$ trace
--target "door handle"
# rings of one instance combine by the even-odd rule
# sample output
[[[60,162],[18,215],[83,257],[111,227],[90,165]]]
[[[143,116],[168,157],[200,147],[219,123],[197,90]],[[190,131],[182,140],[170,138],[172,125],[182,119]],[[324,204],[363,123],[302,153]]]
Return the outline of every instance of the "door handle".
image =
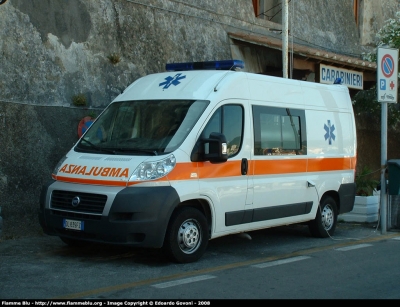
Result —
[[[241,174],[243,175],[247,175],[248,169],[248,160],[245,158],[243,158],[241,164]]]

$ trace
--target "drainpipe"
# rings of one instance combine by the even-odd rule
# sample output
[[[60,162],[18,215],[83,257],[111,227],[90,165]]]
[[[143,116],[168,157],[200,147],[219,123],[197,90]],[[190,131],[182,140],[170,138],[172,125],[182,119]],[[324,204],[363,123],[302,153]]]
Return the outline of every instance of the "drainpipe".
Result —
[[[283,78],[288,78],[288,1],[290,0],[282,0],[282,60],[283,74]]]

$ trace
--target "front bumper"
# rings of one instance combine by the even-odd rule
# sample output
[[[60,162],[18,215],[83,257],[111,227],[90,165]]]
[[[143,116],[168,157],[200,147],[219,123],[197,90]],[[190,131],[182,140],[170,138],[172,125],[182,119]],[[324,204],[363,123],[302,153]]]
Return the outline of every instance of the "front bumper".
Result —
[[[80,240],[104,243],[157,248],[162,246],[168,222],[173,211],[180,201],[176,190],[170,186],[133,187],[123,188],[85,186],[55,182],[53,181],[43,187],[40,199],[39,219],[42,229],[46,234]],[[84,229],[80,231],[65,229],[62,224],[64,219],[80,221],[84,222]],[[92,200],[98,195],[107,196],[104,207],[93,209]],[[72,201],[73,195],[80,197],[83,204],[73,208]]]

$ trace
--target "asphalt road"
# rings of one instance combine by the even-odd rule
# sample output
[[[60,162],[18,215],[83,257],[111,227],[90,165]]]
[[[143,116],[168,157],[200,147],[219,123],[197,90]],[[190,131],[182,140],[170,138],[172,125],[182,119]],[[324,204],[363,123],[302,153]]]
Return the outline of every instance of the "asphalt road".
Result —
[[[148,250],[95,244],[81,248],[69,248],[58,237],[38,236],[0,241],[0,299],[67,300],[120,300],[124,302],[131,300],[186,300],[194,306],[211,304],[208,300],[242,299],[247,300],[282,299],[400,299],[400,230],[390,230],[384,235],[375,225],[365,224],[339,223],[333,238],[319,239],[311,237],[305,225],[294,225],[251,232],[249,237],[234,235],[211,240],[204,256],[198,262],[187,264],[177,264],[167,261],[158,250]]]

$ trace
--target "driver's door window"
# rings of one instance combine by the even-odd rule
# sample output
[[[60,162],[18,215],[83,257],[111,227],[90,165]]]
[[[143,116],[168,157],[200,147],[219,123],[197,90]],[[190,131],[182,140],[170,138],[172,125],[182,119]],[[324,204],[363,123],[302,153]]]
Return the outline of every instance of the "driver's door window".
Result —
[[[241,105],[233,104],[227,104],[229,105],[224,105],[217,109],[206,126],[202,133],[202,138],[208,138],[212,132],[216,132],[224,134],[227,140],[228,149],[228,153],[229,157],[236,155],[240,151],[242,143],[243,126],[244,122],[243,117],[243,108]]]

